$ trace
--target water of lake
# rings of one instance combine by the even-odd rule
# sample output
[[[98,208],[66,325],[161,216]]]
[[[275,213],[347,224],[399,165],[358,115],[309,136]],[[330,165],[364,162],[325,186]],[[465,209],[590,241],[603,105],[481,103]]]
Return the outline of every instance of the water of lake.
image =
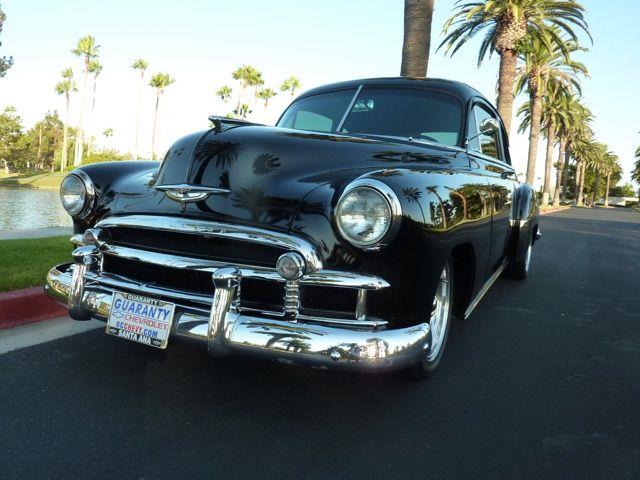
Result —
[[[22,188],[0,187],[0,231],[43,228],[61,226],[71,226],[72,222],[70,217],[63,208],[60,199],[58,190],[50,190],[31,188]]]

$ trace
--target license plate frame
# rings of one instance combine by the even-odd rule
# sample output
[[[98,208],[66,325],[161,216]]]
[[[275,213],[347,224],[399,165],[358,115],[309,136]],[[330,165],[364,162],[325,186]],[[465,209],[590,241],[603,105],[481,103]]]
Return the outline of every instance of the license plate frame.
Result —
[[[114,291],[112,295],[111,308],[105,331],[107,334],[159,349],[166,349],[172,327],[175,314],[175,304],[142,295],[118,291]]]

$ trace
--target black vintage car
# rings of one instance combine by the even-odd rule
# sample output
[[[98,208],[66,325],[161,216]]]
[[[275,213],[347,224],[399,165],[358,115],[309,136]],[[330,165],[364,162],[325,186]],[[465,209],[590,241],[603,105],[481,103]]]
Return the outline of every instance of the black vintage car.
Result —
[[[211,116],[211,129],[181,138],[170,148],[160,165],[154,162],[122,162],[84,166],[71,173],[61,185],[61,199],[74,221],[74,262],[50,269],[46,289],[51,296],[67,303],[71,317],[80,320],[96,318],[107,322],[106,332],[163,349],[171,336],[203,343],[212,355],[246,354],[288,362],[373,372],[410,369],[422,377],[435,369],[442,357],[452,316],[467,317],[501,273],[523,279],[529,271],[532,244],[540,237],[536,197],[531,185],[518,183],[510,161],[507,136],[496,109],[475,90],[461,83],[434,79],[385,78],[344,82],[313,89],[300,96],[285,110],[275,127]]]

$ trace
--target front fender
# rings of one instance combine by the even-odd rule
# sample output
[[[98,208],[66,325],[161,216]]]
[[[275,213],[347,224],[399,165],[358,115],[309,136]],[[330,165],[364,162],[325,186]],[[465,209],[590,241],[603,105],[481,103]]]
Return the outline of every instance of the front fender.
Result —
[[[74,233],[81,233],[93,225],[101,218],[110,212],[109,206],[117,196],[125,194],[137,194],[148,188],[160,164],[156,161],[119,161],[115,162],[103,162],[82,166],[72,171],[71,174],[81,171],[89,177],[93,183],[96,197],[95,205],[91,213],[82,219],[73,219],[74,227]]]

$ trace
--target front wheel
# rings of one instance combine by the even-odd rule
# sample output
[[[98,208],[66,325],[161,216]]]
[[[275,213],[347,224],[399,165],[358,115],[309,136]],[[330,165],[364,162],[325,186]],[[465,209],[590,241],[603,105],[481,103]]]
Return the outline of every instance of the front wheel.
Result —
[[[443,355],[449,331],[452,316],[453,306],[453,277],[451,269],[451,261],[447,260],[441,273],[434,297],[431,311],[429,321],[431,332],[431,341],[422,358],[412,369],[412,373],[415,378],[426,378],[437,368]]]

